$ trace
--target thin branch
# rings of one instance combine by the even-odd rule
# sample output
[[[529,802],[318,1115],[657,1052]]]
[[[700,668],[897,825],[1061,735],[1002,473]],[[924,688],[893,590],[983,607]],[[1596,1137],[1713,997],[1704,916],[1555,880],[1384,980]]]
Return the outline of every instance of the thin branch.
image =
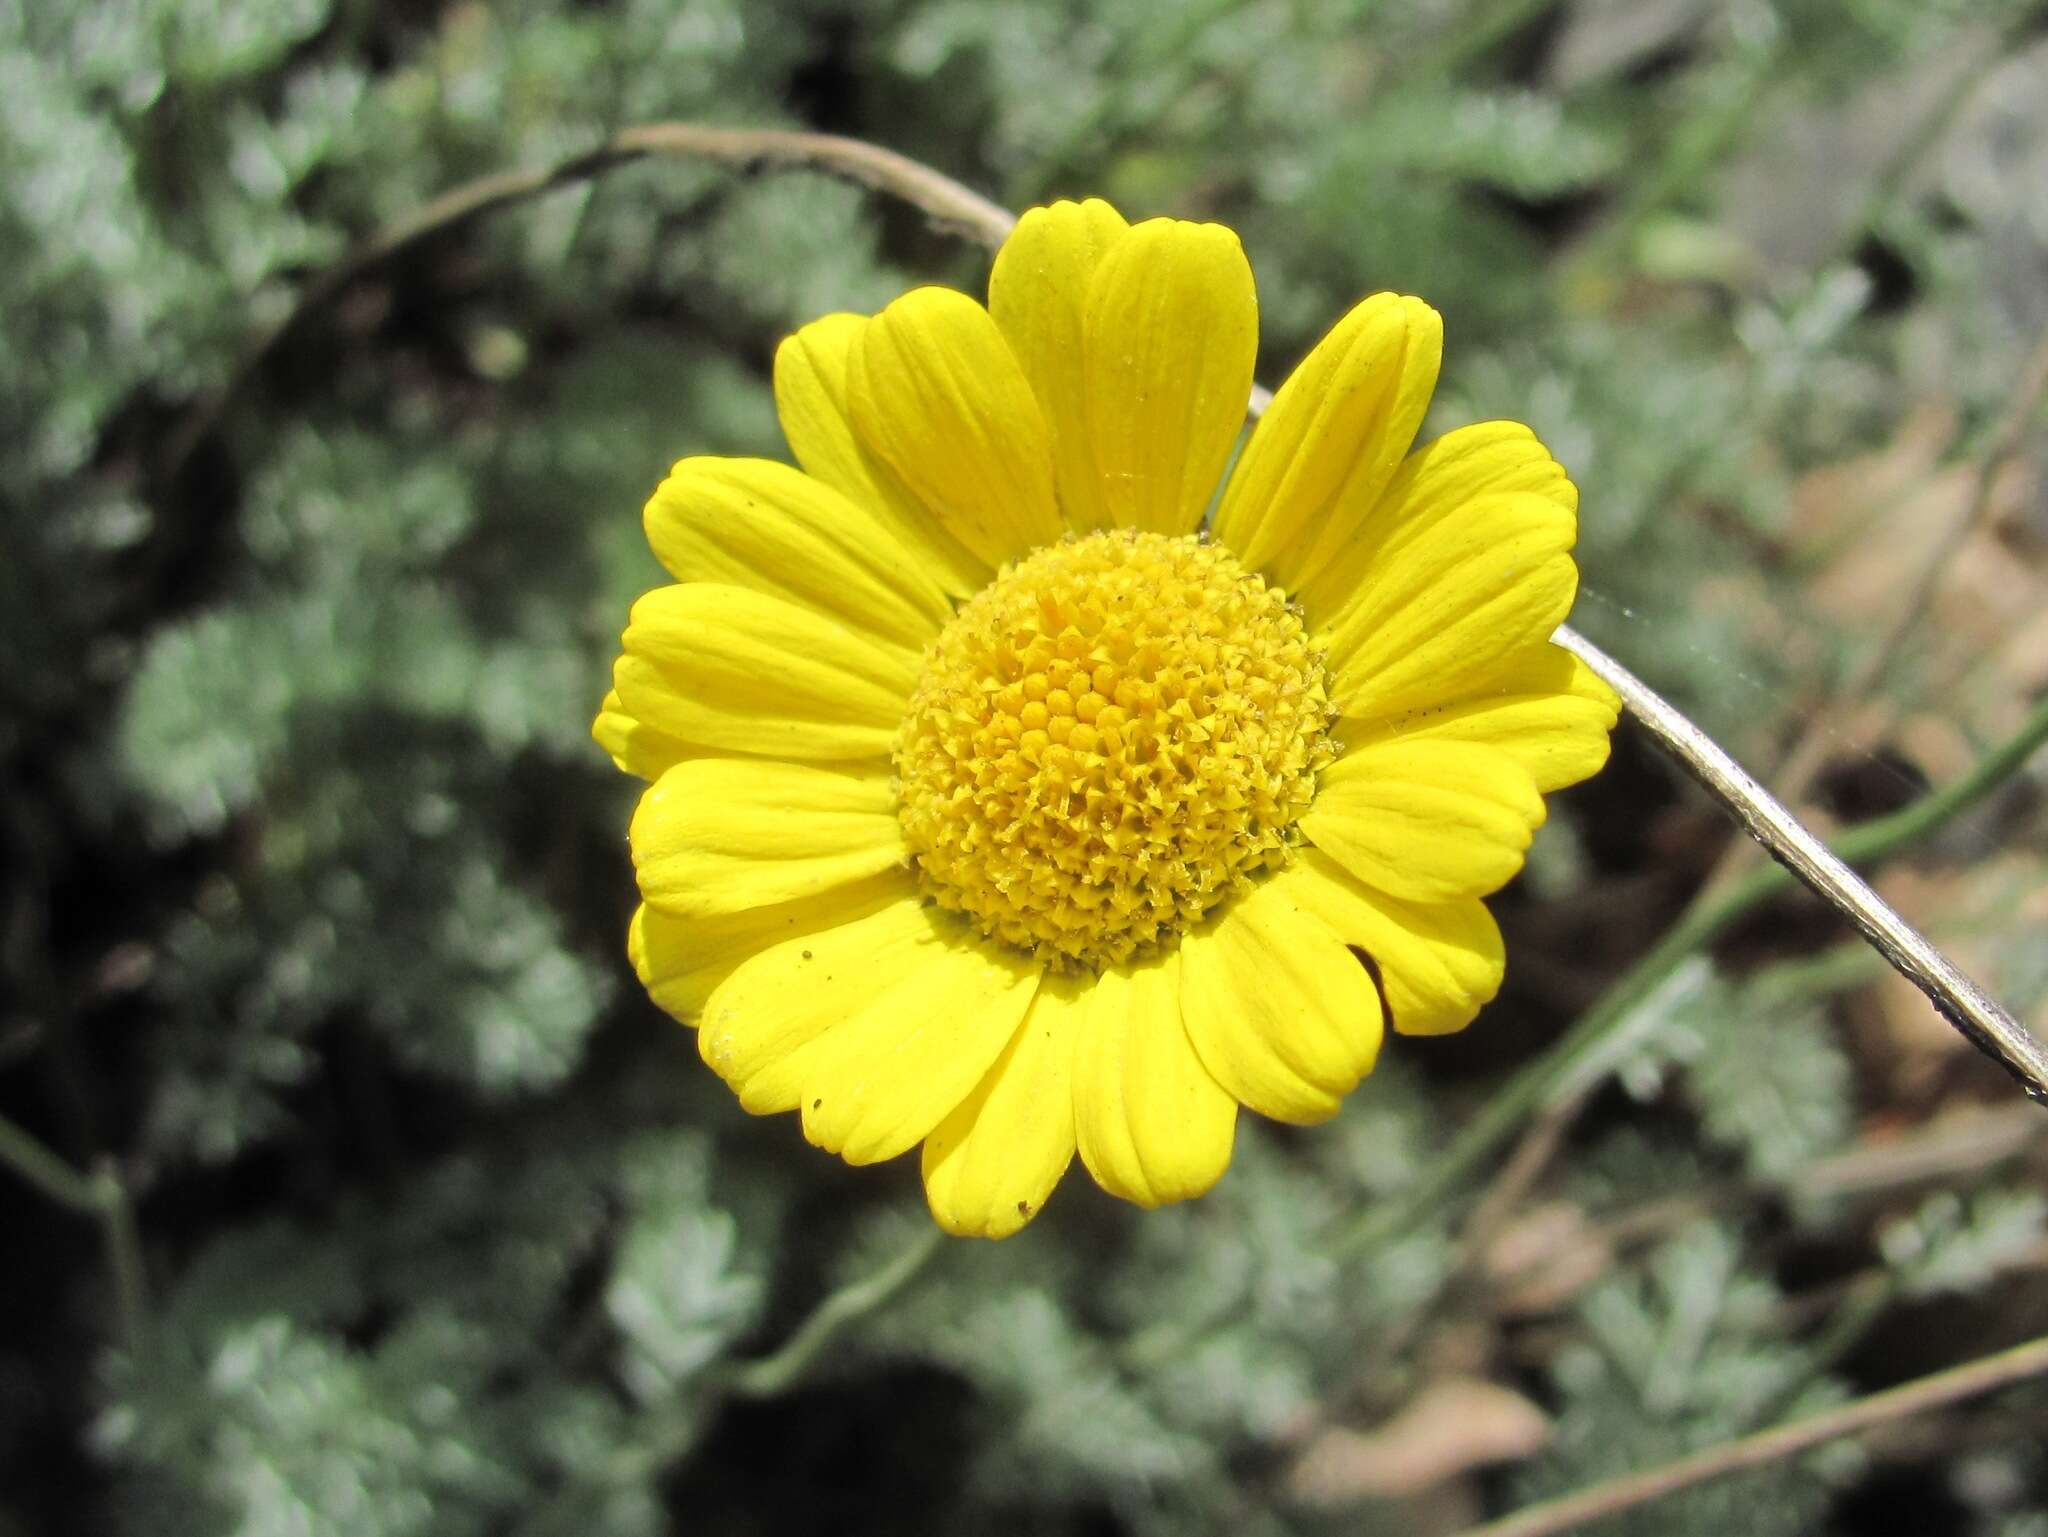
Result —
[[[1915,1132],[1900,1137],[1871,1140],[1805,1166],[1786,1179],[1733,1177],[1710,1182],[1682,1196],[1657,1197],[1600,1217],[1596,1230],[1600,1244],[1618,1249],[1657,1240],[1706,1215],[1756,1201],[1776,1199],[1794,1203],[1858,1201],[1891,1196],[1905,1187],[1972,1180],[2025,1155],[2048,1135],[2048,1122],[2029,1104],[2013,1103],[1945,1117]]]
[[[913,1282],[944,1245],[946,1235],[934,1224],[928,1224],[900,1255],[872,1274],[844,1286],[827,1296],[780,1347],[770,1355],[737,1366],[725,1386],[736,1397],[758,1399],[780,1396],[802,1379],[835,1339],[849,1325],[885,1306]]]
[[[95,1172],[95,1184],[99,1193],[99,1216],[102,1238],[114,1284],[115,1301],[124,1340],[131,1352],[144,1343],[151,1314],[148,1281],[139,1228],[131,1196],[112,1159],[103,1157]]]
[[[1421,1334],[1444,1299],[1473,1284],[1471,1279],[1492,1244],[1525,1207],[1529,1196],[1565,1141],[1585,1097],[1582,1093],[1550,1107],[1539,1114],[1476,1201],[1460,1232],[1452,1259],[1426,1294],[1411,1300],[1402,1319],[1375,1345],[1376,1361],[1403,1360],[1412,1342]]]
[[[0,1116],[0,1160],[51,1201],[73,1212],[94,1218],[100,1227],[125,1342],[132,1348],[142,1341],[149,1316],[147,1276],[131,1196],[112,1159],[101,1158],[91,1175],[82,1172],[12,1121]]]
[[[1420,1180],[1399,1198],[1369,1213],[1338,1242],[1343,1250],[1371,1248],[1389,1240],[1449,1198],[1529,1117],[1573,1095],[1612,1070],[1617,1041],[1637,1008],[1687,959],[1710,944],[1737,921],[1796,883],[1787,868],[1766,864],[1726,891],[1697,898],[1658,942],[1558,1041],[1501,1087]],[[1837,839],[1835,853],[1847,863],[1874,863],[1928,835],[1977,802],[2018,769],[2048,740],[2048,701],[2043,701],[2017,733],[1978,762],[1969,773],[1896,813],[1846,831]]]
[[[1512,1278],[1508,1278],[1508,1313],[1525,1321],[1562,1310],[1609,1271],[1607,1260],[1658,1242],[1705,1217],[1766,1201],[1789,1203],[1880,1200],[1911,1186],[1975,1180],[2025,1155],[2048,1135],[2048,1120],[2030,1105],[2017,1102],[1946,1117],[1925,1129],[1896,1138],[1878,1138],[1777,1179],[1733,1177],[1708,1182],[1681,1196],[1658,1197],[1598,1215],[1589,1231],[1573,1241],[1572,1249],[1601,1259],[1570,1286],[1546,1294],[1539,1306],[1512,1297]],[[1783,1305],[1782,1333],[1810,1328],[1815,1319],[1850,1301],[1863,1288],[1890,1287],[1899,1279],[1890,1267],[1879,1266],[1842,1281],[1814,1289]],[[1857,1340],[1864,1325],[1837,1316],[1809,1351],[1825,1369]],[[2048,1240],[1999,1267],[1997,1273],[2048,1268]]]
[[[1640,231],[1684,190],[1700,185],[1735,140],[1753,126],[1760,103],[1776,81],[1789,52],[1780,41],[1729,57],[1696,72],[1713,95],[1702,107],[1679,118],[1654,161],[1623,192],[1614,211],[1566,258],[1566,281],[1582,283],[1629,254]]]
[[[1945,1018],[1980,1050],[2008,1071],[2033,1099],[2048,1105],[2048,1048],[1897,913],[1872,888],[1711,739],[1627,669],[1568,626],[1561,626],[1556,637],[1620,693],[1632,714],[1654,730],[1661,745],[1793,875],[1843,913],[1903,976],[1920,988]]]
[[[1785,1186],[1798,1199],[1850,1199],[1889,1194],[1904,1186],[1970,1178],[2025,1153],[2040,1141],[2048,1125],[2024,1105],[2015,1103],[1942,1118],[1907,1136],[1866,1143],[1804,1167]]]
[[[1811,1387],[1837,1368],[1872,1332],[1905,1292],[1904,1276],[1890,1266],[1868,1270],[1843,1287],[1816,1334],[1804,1344],[1797,1369],[1772,1389],[1766,1401],[1744,1417],[1744,1422],[1755,1424],[1775,1419],[1796,1403]]]
[[[1013,215],[963,185],[904,155],[860,140],[800,131],[722,128],[674,121],[627,128],[592,150],[537,170],[499,172],[458,186],[374,233],[366,242],[308,283],[285,314],[250,340],[224,384],[192,412],[171,439],[165,456],[166,478],[175,478],[276,348],[307,318],[334,300],[360,278],[419,241],[454,228],[488,212],[594,179],[613,169],[654,157],[711,160],[740,171],[787,166],[837,175],[900,199],[923,211],[939,226],[957,230],[985,247],[999,244],[1015,223]]]
[[[1851,865],[1873,864],[1918,841],[1975,804],[2024,767],[2029,759],[2048,741],[2048,699],[2041,700],[2010,738],[1979,760],[1965,775],[1898,811],[1844,830],[1836,837],[1836,851]],[[1793,883],[1787,871],[1767,866],[1757,872],[1736,891],[1754,888],[1776,891]]]
[[[1535,1120],[1473,1208],[1459,1244],[1460,1257],[1455,1268],[1461,1270],[1487,1249],[1511,1221],[1525,1208],[1529,1196],[1561,1147],[1584,1100],[1580,1094],[1550,1106]]]
[[[1492,6],[1480,7],[1467,23],[1424,51],[1406,71],[1415,79],[1436,82],[1454,76],[1516,33],[1556,7],[1556,0],[1497,0]]]
[[[731,1399],[772,1399],[797,1387],[844,1329],[886,1305],[910,1285],[945,1244],[945,1234],[928,1221],[905,1249],[872,1274],[843,1285],[824,1297],[781,1346],[764,1358],[724,1363],[653,1411],[653,1424],[640,1444],[622,1455],[621,1469],[645,1478],[673,1464],[696,1443],[703,1424]]]
[[[2048,1336],[2008,1350],[1827,1411],[1683,1457],[1659,1468],[1609,1481],[1467,1530],[1460,1537],[1551,1537],[1726,1475],[1782,1460],[1834,1440],[1991,1392],[2048,1372]]]
[[[99,1183],[74,1167],[42,1142],[10,1120],[0,1116],[0,1160],[51,1200],[81,1214],[97,1215],[103,1207]]]

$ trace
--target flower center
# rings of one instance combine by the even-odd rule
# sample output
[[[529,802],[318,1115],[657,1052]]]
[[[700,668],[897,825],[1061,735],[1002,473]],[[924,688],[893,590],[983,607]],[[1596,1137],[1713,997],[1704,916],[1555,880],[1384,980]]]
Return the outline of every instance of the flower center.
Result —
[[[940,905],[970,915],[987,934],[1062,967],[1100,968],[1170,942],[1284,855],[1295,822],[1312,800],[1316,774],[1334,755],[1325,672],[1288,600],[1221,547],[1198,539],[1113,529],[1063,541],[1013,563],[962,607],[931,647],[896,747],[900,820],[926,889]]]

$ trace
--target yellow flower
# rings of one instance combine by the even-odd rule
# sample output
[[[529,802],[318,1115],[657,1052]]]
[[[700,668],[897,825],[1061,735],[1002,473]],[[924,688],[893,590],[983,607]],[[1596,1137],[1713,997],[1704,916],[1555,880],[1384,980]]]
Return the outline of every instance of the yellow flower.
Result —
[[[1203,531],[1252,389],[1257,317],[1253,278],[1236,236],[1215,225],[1124,219],[1095,200],[1030,211],[994,260],[987,307],[940,287],[911,291],[871,318],[834,314],[801,329],[776,354],[774,395],[799,470],[766,460],[683,460],[645,508],[650,543],[675,581],[636,602],[595,735],[623,769],[650,780],[630,829],[641,896],[628,949],[653,999],[699,1029],[700,1054],[755,1114],[797,1111],[810,1141],[861,1165],[921,1148],[932,1212],[953,1233],[1004,1236],[1039,1211],[1077,1152],[1104,1189],[1147,1207],[1202,1194],[1225,1172],[1240,1106],[1288,1123],[1321,1122],[1373,1066],[1385,1025],[1416,1035],[1460,1030],[1498,990],[1505,959],[1483,898],[1516,874],[1550,792],[1600,768],[1618,701],[1550,636],[1575,597],[1575,488],[1525,426],[1483,422],[1410,451],[1440,367],[1441,319],[1418,299],[1380,294],[1355,307],[1294,372],[1250,437]]]

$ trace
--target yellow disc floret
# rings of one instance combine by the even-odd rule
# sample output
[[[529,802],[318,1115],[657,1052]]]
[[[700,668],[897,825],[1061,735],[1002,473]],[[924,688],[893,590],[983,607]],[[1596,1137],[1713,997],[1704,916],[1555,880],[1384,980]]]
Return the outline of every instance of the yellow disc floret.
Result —
[[[1281,857],[1334,749],[1327,733],[1332,716],[1322,664],[1288,599],[1217,544],[1120,528],[1066,540],[1013,563],[965,605],[933,644],[896,748],[901,821],[927,890],[943,906],[968,914],[987,934],[1061,966],[1100,967],[1168,943]]]

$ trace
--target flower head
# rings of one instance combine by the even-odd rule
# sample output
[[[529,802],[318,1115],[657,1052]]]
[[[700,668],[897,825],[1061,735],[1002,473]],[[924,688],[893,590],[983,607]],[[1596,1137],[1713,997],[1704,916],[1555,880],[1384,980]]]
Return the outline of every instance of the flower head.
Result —
[[[1252,276],[1235,236],[1215,225],[1125,220],[1096,200],[1032,210],[996,257],[987,308],[949,289],[919,288],[870,318],[835,314],[803,328],[777,352],[775,398],[799,469],[760,460],[685,459],[646,506],[647,535],[675,581],[636,603],[595,735],[623,768],[648,780],[630,835],[641,895],[628,950],[655,1001],[697,1028],[701,1054],[754,1113],[797,1111],[810,1141],[861,1164],[921,1147],[932,1212],[951,1231],[1001,1237],[1036,1214],[1076,1154],[1110,1192],[1149,1207],[1202,1193],[1227,1167],[1239,1106],[1295,1124],[1325,1120],[1374,1064],[1385,1027],[1417,1035],[1462,1029],[1500,986],[1503,946],[1482,899],[1517,873],[1549,792],[1600,768],[1618,702],[1551,634],[1575,597],[1575,489],[1525,426],[1484,422],[1411,448],[1437,377],[1442,323],[1420,300],[1379,294],[1354,308],[1282,386],[1217,496],[1251,393],[1257,324]]]

